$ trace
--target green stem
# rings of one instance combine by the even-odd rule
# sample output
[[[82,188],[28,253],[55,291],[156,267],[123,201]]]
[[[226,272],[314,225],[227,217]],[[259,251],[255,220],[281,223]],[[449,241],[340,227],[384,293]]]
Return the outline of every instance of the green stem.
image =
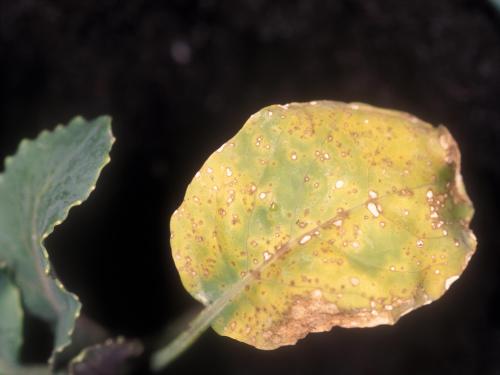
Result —
[[[154,371],[160,371],[171,363],[181,354],[193,344],[196,340],[211,324],[220,314],[240,293],[255,277],[250,273],[247,276],[241,279],[211,304],[204,308],[191,322],[186,330],[184,331],[165,347],[160,349],[153,354],[151,361],[151,366]]]
[[[188,328],[165,347],[155,352],[152,357],[151,366],[154,370],[159,371],[168,365],[182,353],[204,332],[226,307],[230,303],[235,300],[247,286],[255,280],[258,279],[261,272],[287,253],[291,248],[299,242],[301,237],[290,240],[279,248],[271,259],[262,263],[255,269],[247,273],[247,275],[234,284],[212,303],[205,308],[200,313],[191,323]],[[312,236],[316,230],[330,226],[337,220],[343,218],[344,212],[320,224],[305,234]],[[352,208],[351,210],[365,206],[361,204]]]
[[[226,306],[237,298],[244,289],[258,277],[263,270],[289,251],[293,245],[298,244],[299,238],[296,238],[287,242],[278,249],[275,254],[270,260],[260,264],[256,269],[247,273],[247,275],[234,284],[212,303],[205,308],[200,313],[191,323],[188,328],[165,347],[155,352],[152,357],[151,366],[155,371],[159,371],[168,365],[182,353],[204,332],[226,307]],[[328,220],[314,228],[305,234],[312,235],[317,230],[330,225],[336,220],[343,217],[339,214],[333,218]],[[352,209],[364,206],[358,205]]]

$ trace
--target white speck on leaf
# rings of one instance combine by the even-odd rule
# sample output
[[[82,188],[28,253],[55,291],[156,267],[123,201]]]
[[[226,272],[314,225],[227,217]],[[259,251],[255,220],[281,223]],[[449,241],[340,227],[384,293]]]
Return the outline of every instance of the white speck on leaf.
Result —
[[[367,204],[367,208],[374,217],[378,217],[379,216],[379,212],[376,205],[372,202],[370,202]]]
[[[299,243],[303,245],[304,244],[308,242],[311,238],[311,236],[310,235],[307,235],[303,236],[299,242]]]

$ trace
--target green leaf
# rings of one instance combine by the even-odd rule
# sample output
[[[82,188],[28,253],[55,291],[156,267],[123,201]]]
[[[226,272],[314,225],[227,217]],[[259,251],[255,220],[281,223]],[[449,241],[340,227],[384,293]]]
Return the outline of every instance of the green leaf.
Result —
[[[490,4],[494,7],[497,12],[500,12],[500,0],[489,0]]]
[[[19,356],[22,343],[23,327],[22,328],[24,314],[21,303],[21,298],[19,289],[13,283],[7,270],[0,263],[0,360],[0,375],[27,375],[31,374],[38,375],[50,374],[48,366],[19,366]]]
[[[264,350],[292,344],[310,332],[329,331],[333,326],[364,327],[395,323],[402,315],[439,298],[462,273],[476,247],[475,237],[468,227],[474,211],[462,182],[458,147],[449,132],[442,126],[436,128],[408,114],[367,105],[321,101],[267,107],[250,117],[240,132],[209,157],[189,186],[183,202],[171,218],[171,241],[173,257],[184,287],[199,301],[208,306],[184,337],[173,343],[180,351],[208,322],[219,333]],[[155,366],[160,367],[169,360],[167,350],[155,358]]]
[[[9,369],[17,364],[19,359],[19,352],[22,342],[22,334],[23,312],[21,305],[21,300],[19,290],[10,279],[5,270],[0,267],[0,373],[5,372]]]
[[[49,323],[53,327],[55,339],[53,355],[63,350],[70,342],[75,320],[79,316],[81,305],[76,295],[67,291],[55,276],[50,264],[47,251],[41,242],[67,217],[69,209],[85,200],[94,188],[100,171],[109,161],[109,153],[113,140],[110,125],[110,117],[101,117],[89,122],[78,116],[67,127],[59,126],[52,132],[43,131],[35,141],[23,140],[15,156],[7,158],[5,171],[0,177],[0,259],[13,273],[16,284],[20,290],[25,308],[32,314]]]

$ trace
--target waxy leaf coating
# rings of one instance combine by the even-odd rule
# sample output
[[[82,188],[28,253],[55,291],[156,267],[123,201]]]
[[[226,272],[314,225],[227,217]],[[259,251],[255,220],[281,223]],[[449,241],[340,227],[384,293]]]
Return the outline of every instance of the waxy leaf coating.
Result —
[[[212,325],[217,332],[262,349],[271,349],[292,344],[310,332],[329,331],[333,326],[366,327],[394,323],[403,315],[418,307],[438,299],[462,273],[475,249],[477,241],[468,226],[473,214],[473,207],[465,191],[460,173],[460,155],[457,145],[445,127],[434,127],[408,114],[360,104],[321,101],[270,106],[251,116],[239,132],[210,156],[189,185],[183,202],[171,218],[171,243],[173,256],[184,286],[198,300],[207,306],[224,297],[229,301]]]
[[[19,352],[22,342],[22,335],[23,311],[21,305],[21,300],[19,291],[3,268],[0,263],[0,374],[11,370],[11,368],[16,366],[19,360]]]
[[[81,204],[90,194],[104,165],[109,161],[109,151],[114,140],[111,131],[110,117],[101,117],[89,122],[78,116],[65,127],[59,126],[52,132],[44,131],[34,140],[22,140],[16,155],[5,160],[5,170],[0,176],[0,264],[8,269],[13,274],[13,281],[20,292],[24,307],[29,313],[50,324],[54,334],[54,349],[52,359],[70,344],[76,318],[79,316],[81,305],[76,295],[67,291],[55,275],[50,263],[43,241],[55,228],[65,220],[71,207]],[[10,314],[11,326],[16,322]],[[0,315],[0,319],[8,318]]]

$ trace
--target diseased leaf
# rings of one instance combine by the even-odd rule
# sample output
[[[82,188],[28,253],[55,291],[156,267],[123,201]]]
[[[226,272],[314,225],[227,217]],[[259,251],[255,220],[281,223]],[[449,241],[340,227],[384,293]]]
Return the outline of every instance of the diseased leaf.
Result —
[[[25,308],[32,314],[47,322],[53,327],[55,339],[54,353],[59,352],[69,344],[75,320],[79,314],[81,305],[75,295],[66,291],[51,269],[47,252],[41,242],[67,217],[69,209],[85,200],[93,189],[101,169],[109,160],[108,154],[113,141],[109,117],[102,117],[89,122],[79,117],[71,121],[67,127],[59,126],[52,132],[43,131],[35,141],[23,140],[16,155],[6,159],[6,170],[0,177],[0,259],[13,273],[16,284],[20,290]]]
[[[403,315],[440,297],[461,274],[475,249],[477,241],[468,226],[473,214],[473,208],[462,182],[459,150],[450,133],[442,126],[435,128],[411,115],[368,105],[322,101],[270,106],[251,116],[239,133],[210,156],[189,185],[183,203],[171,218],[171,242],[173,256],[184,286],[196,299],[206,305],[224,307],[211,325],[217,332],[262,349],[271,349],[292,344],[310,332],[329,331],[332,326],[365,327],[394,323]]]
[[[22,342],[22,334],[23,312],[21,305],[20,293],[17,287],[11,281],[5,270],[0,266],[0,374],[6,372],[11,368],[17,365],[19,358],[19,353]]]

